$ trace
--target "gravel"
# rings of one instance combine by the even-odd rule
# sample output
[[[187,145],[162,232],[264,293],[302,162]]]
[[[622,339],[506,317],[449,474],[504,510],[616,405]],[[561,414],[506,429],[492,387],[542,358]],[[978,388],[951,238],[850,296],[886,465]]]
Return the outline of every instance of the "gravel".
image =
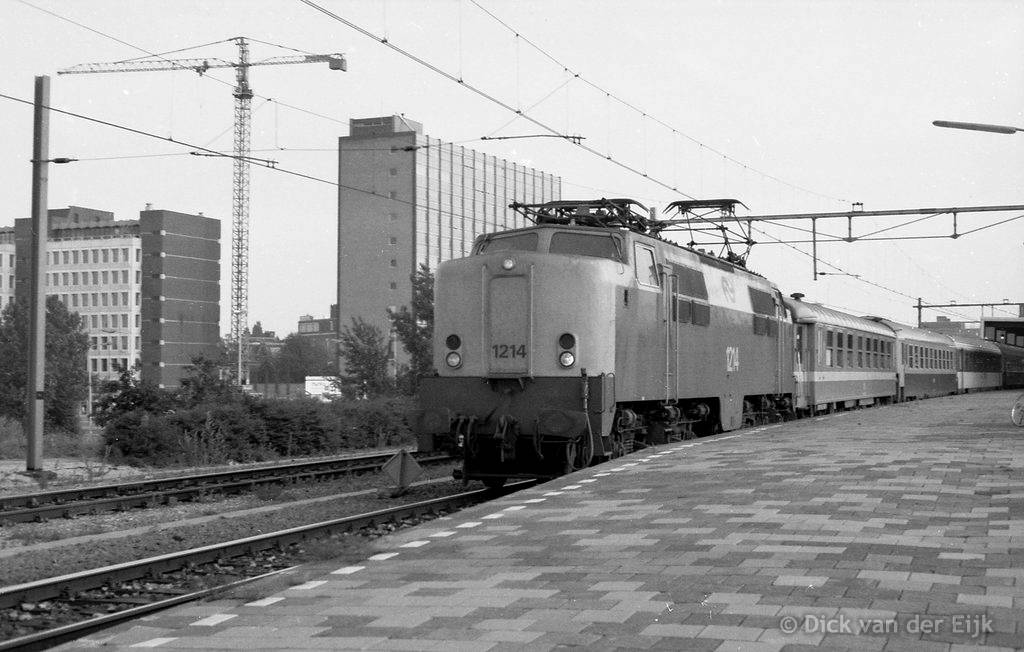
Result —
[[[0,575],[5,586],[167,553],[370,511],[465,491],[463,484],[450,479],[453,464],[424,467],[424,475],[427,479],[415,485],[404,495],[392,499],[390,481],[380,475],[349,476],[321,483],[261,488],[252,493],[220,499],[213,495],[198,502],[40,523],[21,524],[0,528]],[[328,540],[321,546],[310,546],[316,557],[344,556],[345,545]]]

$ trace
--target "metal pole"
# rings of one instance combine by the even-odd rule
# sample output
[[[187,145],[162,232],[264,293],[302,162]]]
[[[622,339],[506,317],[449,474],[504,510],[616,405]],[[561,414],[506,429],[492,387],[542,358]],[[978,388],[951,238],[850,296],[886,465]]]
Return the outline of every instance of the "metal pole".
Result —
[[[922,298],[919,297],[917,303],[917,326],[921,328],[922,322]]]
[[[817,257],[817,243],[816,222],[816,218],[811,218],[812,226],[812,250],[813,272],[813,280],[816,281],[818,276],[817,265],[818,260]]]
[[[28,373],[27,378],[24,428],[28,442],[26,469],[31,472],[41,472],[43,468],[43,435],[44,413],[46,295],[43,280],[48,225],[47,206],[49,108],[50,97],[48,76],[36,76],[35,81],[35,94],[34,113],[31,238],[32,263],[30,271],[30,288],[27,294],[29,307],[28,350]]]

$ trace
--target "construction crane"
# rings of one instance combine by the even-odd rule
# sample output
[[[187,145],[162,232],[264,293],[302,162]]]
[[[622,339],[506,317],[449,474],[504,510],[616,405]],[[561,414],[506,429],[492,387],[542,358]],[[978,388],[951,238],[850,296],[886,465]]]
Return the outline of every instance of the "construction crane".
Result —
[[[57,74],[76,74],[190,70],[202,75],[213,68],[234,68],[236,72],[236,83],[233,89],[234,102],[234,162],[233,185],[231,282],[231,338],[236,347],[236,380],[239,385],[244,384],[245,338],[248,314],[249,230],[249,203],[251,102],[253,91],[249,84],[248,69],[253,66],[302,64],[327,62],[331,70],[347,71],[347,63],[343,54],[306,54],[275,57],[253,62],[249,60],[249,45],[245,37],[228,38],[238,46],[238,61],[232,61],[216,58],[167,59],[159,56],[105,63],[88,63],[61,70]]]

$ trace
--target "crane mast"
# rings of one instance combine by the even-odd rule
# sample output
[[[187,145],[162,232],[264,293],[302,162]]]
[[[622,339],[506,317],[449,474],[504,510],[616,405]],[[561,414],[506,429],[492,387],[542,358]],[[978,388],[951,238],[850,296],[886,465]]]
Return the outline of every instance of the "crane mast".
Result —
[[[231,337],[236,347],[236,378],[239,385],[245,384],[244,367],[247,357],[245,334],[248,318],[249,228],[249,191],[250,169],[249,163],[251,136],[250,128],[252,91],[248,82],[249,52],[245,38],[239,38],[237,42],[239,49],[239,62],[236,68],[236,86],[233,94],[235,98],[234,113],[234,146],[233,181],[231,287]]]
[[[144,59],[105,63],[89,63],[62,70],[57,74],[71,74],[184,70],[191,70],[201,75],[211,68],[235,68],[236,83],[233,89],[234,111],[232,217],[231,294],[231,339],[236,348],[236,382],[240,385],[245,383],[246,344],[245,339],[248,320],[248,290],[250,231],[249,225],[251,132],[251,103],[253,92],[249,84],[248,69],[255,65],[282,65],[321,62],[327,62],[331,70],[347,71],[347,62],[342,54],[312,54],[275,57],[255,62],[249,60],[249,44],[243,36],[231,39],[238,47],[238,62],[216,59]]]

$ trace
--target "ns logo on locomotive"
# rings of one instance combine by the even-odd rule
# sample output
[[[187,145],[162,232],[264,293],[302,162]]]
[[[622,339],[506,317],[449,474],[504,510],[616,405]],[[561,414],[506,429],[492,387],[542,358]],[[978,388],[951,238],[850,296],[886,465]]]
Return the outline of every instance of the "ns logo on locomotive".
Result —
[[[983,389],[1024,385],[1024,349],[970,337],[942,335],[875,317],[857,317],[783,295],[773,283],[739,264],[660,239],[660,222],[646,218],[646,208],[627,198],[512,205],[536,226],[479,236],[469,257],[441,263],[435,275],[435,376],[423,379],[414,425],[421,451],[449,450],[463,458],[461,477],[499,486],[509,478],[553,477],[653,444],[825,411]],[[674,202],[676,209],[702,202]]]

